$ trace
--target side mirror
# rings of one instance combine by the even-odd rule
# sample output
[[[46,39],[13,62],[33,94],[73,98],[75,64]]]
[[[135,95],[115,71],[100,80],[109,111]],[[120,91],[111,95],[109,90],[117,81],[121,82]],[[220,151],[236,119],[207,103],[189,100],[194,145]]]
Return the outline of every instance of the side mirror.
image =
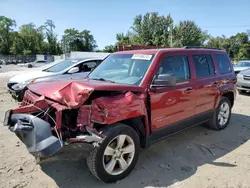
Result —
[[[79,67],[75,67],[71,68],[68,72],[70,74],[76,73],[79,72]]]
[[[151,87],[168,87],[175,86],[176,84],[176,76],[173,74],[161,74],[159,75],[158,76],[158,77],[154,79],[154,80]]]

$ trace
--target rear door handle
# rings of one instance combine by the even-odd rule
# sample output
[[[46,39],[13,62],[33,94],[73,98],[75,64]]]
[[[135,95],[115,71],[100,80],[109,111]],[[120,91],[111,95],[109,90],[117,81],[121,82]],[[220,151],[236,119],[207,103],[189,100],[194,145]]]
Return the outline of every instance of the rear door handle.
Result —
[[[187,88],[184,92],[185,93],[190,93],[194,91],[195,90],[191,88]]]

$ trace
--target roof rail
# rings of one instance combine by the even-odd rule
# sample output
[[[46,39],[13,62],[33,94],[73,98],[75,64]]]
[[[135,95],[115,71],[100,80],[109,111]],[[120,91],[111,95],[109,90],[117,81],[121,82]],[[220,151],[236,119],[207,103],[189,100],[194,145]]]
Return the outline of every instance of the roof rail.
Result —
[[[211,48],[200,46],[184,46],[183,48],[187,49],[191,49],[195,48],[200,49],[212,49],[221,50],[218,48]]]

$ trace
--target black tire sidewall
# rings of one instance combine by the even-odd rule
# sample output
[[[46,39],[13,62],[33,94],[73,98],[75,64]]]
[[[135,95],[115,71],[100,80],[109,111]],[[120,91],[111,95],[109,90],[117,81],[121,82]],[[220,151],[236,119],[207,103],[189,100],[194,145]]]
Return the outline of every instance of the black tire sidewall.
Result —
[[[245,93],[247,91],[243,90],[239,90],[238,88],[238,93],[241,94]]]
[[[132,128],[128,126],[122,124],[118,124],[113,128],[110,129],[106,135],[105,139],[104,140],[100,145],[98,149],[95,157],[96,157],[95,169],[98,177],[101,181],[109,183],[110,182],[114,182],[124,178],[131,172],[136,164],[139,155],[140,147],[140,143],[139,138],[135,130]],[[104,168],[103,163],[103,155],[106,148],[109,143],[117,136],[122,134],[130,136],[133,140],[135,145],[135,152],[133,160],[129,167],[122,173],[118,175],[112,175],[108,174]]]
[[[222,97],[220,101],[216,110],[216,114],[215,119],[216,128],[219,130],[221,130],[227,127],[230,121],[231,115],[231,109],[232,109],[230,100],[228,98],[224,97]],[[219,116],[220,108],[223,103],[224,103],[227,102],[229,106],[229,116],[227,121],[226,124],[225,123],[222,127],[219,123],[218,116]]]

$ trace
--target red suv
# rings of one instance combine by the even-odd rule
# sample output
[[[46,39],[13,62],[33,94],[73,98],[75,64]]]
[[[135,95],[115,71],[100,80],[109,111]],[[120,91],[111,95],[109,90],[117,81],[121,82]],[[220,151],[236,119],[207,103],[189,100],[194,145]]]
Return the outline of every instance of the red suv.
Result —
[[[5,123],[25,144],[29,152],[40,158],[51,156],[64,146],[75,143],[90,144],[91,149],[87,158],[87,162],[90,172],[100,180],[106,182],[114,182],[127,176],[133,170],[138,158],[140,148],[146,148],[153,142],[198,124],[204,123],[216,130],[222,130],[228,125],[234,103],[236,90],[236,79],[230,59],[225,51],[193,47],[184,47],[186,48],[155,49],[117,52],[108,56],[96,69],[92,71],[86,79],[78,80],[58,81],[38,83],[29,85],[20,107],[6,112]]]

